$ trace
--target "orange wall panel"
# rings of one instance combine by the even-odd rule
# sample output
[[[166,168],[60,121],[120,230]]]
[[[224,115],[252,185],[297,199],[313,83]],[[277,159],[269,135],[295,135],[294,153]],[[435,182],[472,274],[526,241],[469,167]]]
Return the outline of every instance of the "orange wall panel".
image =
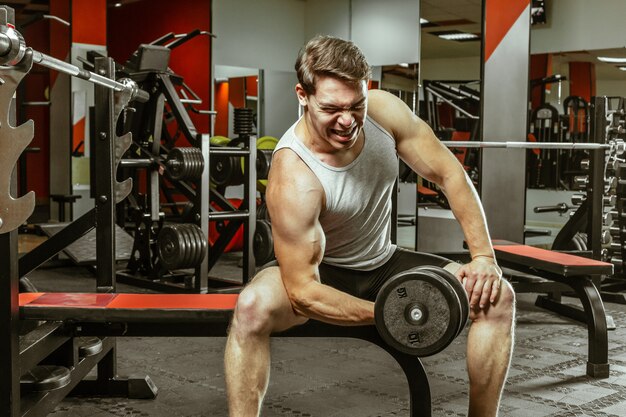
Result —
[[[216,83],[214,96],[215,110],[217,111],[217,115],[215,119],[214,133],[218,136],[228,136],[228,112],[229,104],[228,100],[229,94],[229,82],[219,82],[221,83]]]
[[[590,62],[569,62],[569,69],[570,95],[575,96],[579,96],[583,98],[589,103],[591,99],[596,93],[595,70],[595,65]]]

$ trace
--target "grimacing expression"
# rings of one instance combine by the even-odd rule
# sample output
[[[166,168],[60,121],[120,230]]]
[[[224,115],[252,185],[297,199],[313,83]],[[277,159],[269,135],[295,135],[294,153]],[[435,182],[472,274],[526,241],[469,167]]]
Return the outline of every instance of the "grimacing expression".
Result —
[[[316,135],[336,149],[346,149],[354,145],[362,129],[367,114],[367,85],[365,81],[357,85],[349,83],[330,77],[322,77],[317,80],[315,94],[306,96],[306,103],[308,107],[310,120]]]

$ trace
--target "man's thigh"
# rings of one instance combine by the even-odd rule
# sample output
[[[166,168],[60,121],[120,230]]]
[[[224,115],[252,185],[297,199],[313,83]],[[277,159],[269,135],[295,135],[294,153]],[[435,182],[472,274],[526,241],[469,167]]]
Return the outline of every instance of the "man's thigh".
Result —
[[[358,297],[372,301],[374,301],[382,285],[390,278],[399,273],[418,266],[430,265],[444,267],[454,262],[439,256],[426,253],[412,251],[400,248],[397,248],[390,260],[380,267],[370,271],[356,271],[332,266],[325,264],[321,264],[319,269],[320,273],[321,282]]]

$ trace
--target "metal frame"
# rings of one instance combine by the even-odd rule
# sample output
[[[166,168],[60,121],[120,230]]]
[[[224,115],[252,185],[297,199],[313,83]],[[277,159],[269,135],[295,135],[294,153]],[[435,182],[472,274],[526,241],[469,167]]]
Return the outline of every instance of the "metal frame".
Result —
[[[588,350],[587,375],[598,378],[605,378],[609,377],[607,318],[603,303],[594,281],[599,281],[601,275],[612,273],[612,265],[608,264],[604,266],[573,267],[535,259],[527,256],[514,254],[496,249],[496,254],[499,264],[517,271],[544,278],[553,282],[544,282],[525,284],[512,284],[516,292],[546,292],[550,296],[539,296],[535,305],[587,324],[588,330]],[[561,303],[560,295],[562,291],[569,288],[573,289],[583,306],[583,310]]]
[[[66,324],[64,329],[75,337],[93,336],[120,337],[225,337],[233,311],[228,309],[220,310],[192,310],[122,309],[61,307],[24,305],[19,309],[23,318],[35,320],[44,317],[51,317],[57,320],[63,320]],[[391,347],[383,340],[374,326],[357,326],[351,327],[332,325],[314,320],[310,320],[305,324],[274,335],[272,337],[298,337],[351,338],[363,340],[375,344],[391,355],[401,368],[407,380],[409,391],[410,417],[431,417],[431,398],[429,380],[419,357],[403,353]],[[100,390],[91,392],[103,394]]]

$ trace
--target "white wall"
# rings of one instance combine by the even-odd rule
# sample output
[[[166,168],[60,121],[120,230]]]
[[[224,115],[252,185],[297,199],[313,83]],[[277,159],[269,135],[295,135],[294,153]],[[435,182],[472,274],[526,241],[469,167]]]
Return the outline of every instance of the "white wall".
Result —
[[[292,71],[297,53],[306,40],[317,34],[323,33],[351,39],[362,48],[371,65],[385,65],[406,62],[419,62],[420,29],[419,22],[419,0],[320,0],[215,0],[213,4],[213,32],[218,36],[213,42],[213,62],[218,65],[253,67],[283,71]]]
[[[610,96],[619,96],[626,97],[626,80],[622,81],[616,80],[597,80],[596,85],[596,94],[599,96],[605,95]]]
[[[419,0],[387,0],[383,2],[376,0],[214,0],[213,5],[213,31],[217,37],[213,42],[213,66],[259,68],[265,70],[264,91],[264,134],[280,137],[297,118],[297,102],[293,90],[297,80],[295,75],[294,64],[299,50],[306,41],[317,34],[328,34],[352,40],[363,50],[370,64],[374,66],[407,62],[419,62],[420,29],[419,24]]]
[[[218,65],[223,65],[270,69],[287,71],[292,70],[297,53],[304,41],[305,2],[290,0],[215,0],[213,4],[213,31],[217,37],[213,42],[213,64]]]
[[[346,39],[350,39],[350,0],[310,0],[306,2],[305,11],[304,32],[305,40],[310,39],[319,34],[331,35]]]
[[[624,22],[626,15],[626,1],[622,0],[552,0],[547,2],[547,24],[543,26],[534,26],[531,32],[531,54],[557,52],[617,48],[623,48],[626,43],[626,26]]]
[[[270,136],[280,138],[285,131],[298,119],[298,103],[296,97],[294,88],[297,82],[297,78],[294,71],[280,71],[264,70],[264,89],[265,93],[264,116],[264,134]]]
[[[420,80],[480,80],[480,56],[475,57],[446,58],[434,59],[423,59],[420,63]]]
[[[401,63],[415,63],[420,61],[420,26],[419,22],[420,8],[419,0],[352,0],[352,39],[363,51],[371,65],[389,65]]]

